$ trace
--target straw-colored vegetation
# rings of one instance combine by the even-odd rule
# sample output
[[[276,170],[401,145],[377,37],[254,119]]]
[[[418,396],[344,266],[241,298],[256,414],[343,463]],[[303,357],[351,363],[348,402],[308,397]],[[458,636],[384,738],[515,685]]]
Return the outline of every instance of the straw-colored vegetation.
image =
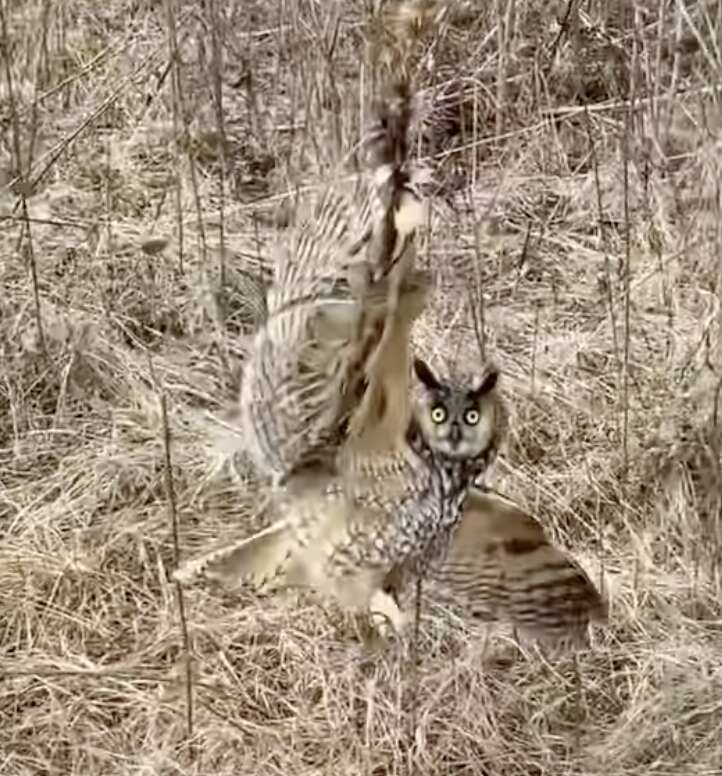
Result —
[[[259,526],[258,494],[248,471],[218,465],[211,419],[234,397],[248,336],[262,312],[270,243],[281,236],[293,197],[323,180],[331,162],[357,142],[362,112],[363,9],[354,2],[239,0],[111,2],[27,0],[2,3],[0,186],[0,773],[15,776],[102,774],[303,775],[320,774],[671,775],[719,773],[722,761],[721,445],[722,123],[720,113],[722,6],[713,0],[544,3],[536,0],[455,3],[440,27],[421,78],[426,114],[417,152],[432,161],[439,187],[418,263],[434,270],[438,290],[414,337],[434,365],[479,359],[477,335],[502,368],[514,429],[495,484],[542,518],[552,537],[585,565],[611,598],[611,622],[585,651],[546,658],[499,627],[488,632],[426,600],[416,670],[406,640],[372,654],[311,599],[284,602],[200,586],[180,592],[169,579],[177,559]],[[192,658],[192,707],[187,706],[184,629]]]

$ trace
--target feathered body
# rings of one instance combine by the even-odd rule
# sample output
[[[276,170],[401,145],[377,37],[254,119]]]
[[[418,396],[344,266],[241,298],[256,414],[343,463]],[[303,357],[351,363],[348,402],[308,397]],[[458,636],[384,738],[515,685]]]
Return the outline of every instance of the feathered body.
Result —
[[[502,494],[491,489],[472,487],[466,493],[461,518],[454,530],[446,553],[435,556],[426,569],[425,584],[437,600],[444,602],[463,617],[488,623],[503,621],[513,625],[520,633],[555,646],[586,643],[589,622],[605,622],[608,616],[607,603],[580,565],[550,541],[539,521]],[[400,611],[410,611],[412,604],[412,578],[407,568],[398,565],[384,578],[383,591]]]
[[[395,570],[423,575],[429,563],[443,557],[459,521],[467,491],[495,457],[506,426],[506,410],[496,390],[497,372],[492,369],[475,385],[454,389],[439,381],[424,362],[418,359],[413,363],[424,399],[419,403],[403,437],[382,451],[368,449],[351,440],[337,458],[338,473],[325,487],[301,494],[288,495],[279,505],[283,517],[272,529],[190,563],[180,575],[187,579],[199,574],[237,583],[247,581],[262,587],[309,586],[338,599],[343,606],[356,610],[368,609],[375,595],[383,588],[385,578]],[[467,428],[460,435],[456,430],[461,423]],[[438,412],[445,406],[443,418]]]
[[[506,431],[507,417],[505,406],[495,388],[499,373],[493,367],[477,384],[466,386],[455,386],[439,381],[422,359],[415,359],[414,370],[419,383],[420,395],[403,439],[394,447],[382,452],[360,453],[351,441],[339,458],[343,485],[341,489],[354,510],[371,511],[377,515],[378,528],[368,535],[366,555],[356,546],[348,550],[354,562],[374,563],[388,570],[390,563],[405,563],[421,574],[428,559],[442,554],[460,515],[466,491],[486,470],[495,457]],[[363,556],[360,562],[353,554]]]

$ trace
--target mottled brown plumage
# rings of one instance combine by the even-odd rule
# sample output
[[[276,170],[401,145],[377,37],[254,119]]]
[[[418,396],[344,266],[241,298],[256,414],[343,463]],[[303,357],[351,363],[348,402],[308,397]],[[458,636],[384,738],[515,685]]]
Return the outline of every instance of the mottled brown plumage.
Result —
[[[403,536],[392,526],[396,512],[409,522],[421,495],[431,513],[445,507],[448,485],[446,473],[424,458],[423,439],[411,419],[410,399],[409,334],[414,320],[423,311],[430,285],[428,276],[414,270],[414,238],[421,211],[406,158],[410,91],[405,81],[389,81],[379,102],[379,113],[366,142],[367,198],[353,200],[330,188],[309,212],[278,259],[275,285],[269,296],[269,319],[257,336],[243,378],[239,415],[245,446],[260,471],[276,480],[274,508],[279,521],[258,535],[185,565],[176,576],[187,581],[199,573],[264,586],[305,585],[335,596],[348,608],[367,608]],[[424,478],[431,492],[416,490]],[[414,552],[416,545],[407,543],[405,551]]]
[[[403,617],[395,602],[408,613],[413,580],[420,575],[465,617],[487,621],[505,621],[542,642],[583,643],[590,622],[606,619],[606,604],[582,568],[550,542],[539,522],[501,494],[473,486],[493,459],[503,438],[507,422],[506,408],[495,390],[496,371],[488,371],[474,386],[450,385],[438,380],[424,363],[417,360],[414,368],[421,379],[421,394],[403,446],[381,453],[357,454],[350,445],[342,458],[344,476],[331,487],[284,503],[282,519],[265,531],[190,563],[185,573],[186,580],[198,574],[233,584],[247,582],[264,589],[292,586],[310,587],[336,599],[348,610],[381,610],[400,628]]]

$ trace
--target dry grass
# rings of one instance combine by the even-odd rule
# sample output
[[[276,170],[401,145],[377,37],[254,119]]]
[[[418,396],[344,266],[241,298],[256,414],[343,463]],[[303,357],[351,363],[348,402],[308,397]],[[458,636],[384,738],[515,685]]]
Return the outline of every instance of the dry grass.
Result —
[[[0,774],[18,774],[308,774],[673,775],[718,773],[722,759],[722,608],[720,604],[720,439],[717,404],[722,366],[720,331],[722,262],[721,3],[584,2],[585,18],[571,5],[566,32],[556,35],[568,7],[534,0],[461,5],[443,31],[423,85],[432,117],[418,144],[444,184],[422,253],[439,280],[434,306],[418,328],[418,347],[429,356],[471,363],[478,357],[470,306],[482,311],[485,347],[503,367],[515,430],[497,484],[540,515],[557,541],[579,558],[611,592],[613,621],[586,652],[547,659],[528,648],[516,649],[500,627],[489,638],[433,604],[425,607],[419,671],[410,670],[407,644],[371,656],[340,631],[336,616],[305,600],[295,605],[197,588],[183,594],[194,677],[189,715],[178,591],[168,579],[174,565],[173,519],[183,554],[250,530],[258,498],[249,476],[220,468],[208,443],[209,418],[235,393],[246,338],[259,314],[270,243],[287,193],[317,184],[333,158],[358,138],[360,13],[352,2],[116,2],[4,2],[0,164],[0,537]],[[418,681],[416,730],[410,729],[414,680]],[[163,397],[171,446],[164,446]],[[609,32],[596,38],[584,18]]]

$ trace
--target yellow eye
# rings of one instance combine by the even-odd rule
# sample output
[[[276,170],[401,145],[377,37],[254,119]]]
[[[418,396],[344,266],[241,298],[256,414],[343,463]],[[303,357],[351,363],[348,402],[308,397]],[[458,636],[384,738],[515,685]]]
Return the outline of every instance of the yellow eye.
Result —
[[[434,423],[439,424],[443,423],[447,417],[447,413],[445,407],[438,405],[433,407],[431,411],[431,418]]]
[[[477,424],[480,419],[480,412],[476,409],[468,409],[464,415],[464,419],[467,424],[472,426]]]

